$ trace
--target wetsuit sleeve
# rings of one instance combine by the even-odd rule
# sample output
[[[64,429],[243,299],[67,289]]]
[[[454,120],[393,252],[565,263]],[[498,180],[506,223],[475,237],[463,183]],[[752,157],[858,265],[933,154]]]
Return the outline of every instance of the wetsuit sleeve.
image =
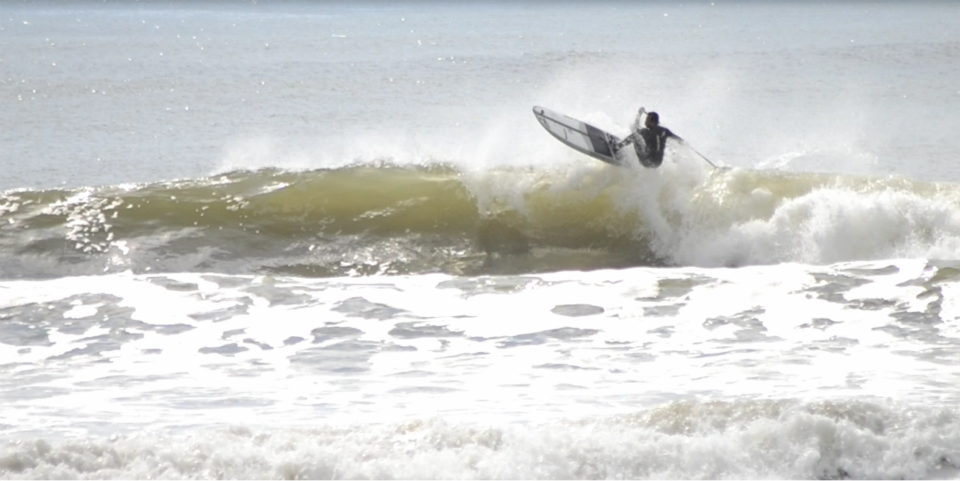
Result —
[[[665,128],[665,133],[667,134],[667,138],[672,138],[677,140],[681,142],[682,144],[683,140],[683,139],[675,134],[671,131],[670,130]]]

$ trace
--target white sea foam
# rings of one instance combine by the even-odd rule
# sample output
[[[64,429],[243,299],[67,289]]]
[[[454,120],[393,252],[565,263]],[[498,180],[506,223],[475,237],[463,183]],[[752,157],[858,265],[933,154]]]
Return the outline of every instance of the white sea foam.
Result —
[[[177,435],[132,434],[106,439],[31,440],[0,447],[0,466],[10,478],[68,478],[92,476],[114,478],[228,478],[529,479],[580,479],[613,478],[649,479],[836,478],[940,478],[957,476],[959,428],[956,412],[926,408],[908,409],[865,403],[748,402],[734,403],[686,402],[617,417],[556,420],[550,423],[452,423],[433,418],[402,423],[326,426],[298,429],[231,427],[193,431]]]
[[[127,419],[130,425],[182,425],[194,416],[170,414],[194,404],[210,408],[202,416],[227,423],[249,418],[282,425],[323,412],[325,417],[391,420],[431,413],[467,419],[491,417],[530,420],[565,415],[574,405],[578,414],[630,412],[639,406],[692,397],[818,399],[852,396],[920,401],[933,396],[944,401],[957,398],[948,381],[958,373],[943,361],[957,354],[958,340],[945,327],[959,315],[944,295],[954,282],[931,284],[926,263],[901,261],[895,264],[852,263],[820,268],[791,265],[734,269],[638,269],[514,277],[466,278],[427,276],[356,279],[251,278],[216,275],[117,275],[45,281],[4,282],[0,308],[13,315],[2,354],[19,390],[9,393],[8,408],[29,410],[36,423],[64,429],[83,420]],[[47,317],[31,331],[21,319],[35,318],[41,312]],[[22,373],[41,366],[48,377],[33,378]],[[64,420],[59,414],[69,403],[72,416]],[[31,430],[27,425],[15,425],[12,432]]]

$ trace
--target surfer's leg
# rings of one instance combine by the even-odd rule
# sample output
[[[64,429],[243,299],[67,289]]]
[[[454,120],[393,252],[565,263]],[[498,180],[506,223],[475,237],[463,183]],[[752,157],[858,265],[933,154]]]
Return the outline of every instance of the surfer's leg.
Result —
[[[635,134],[631,134],[616,144],[611,142],[611,148],[612,152],[616,153],[623,147],[631,143],[634,143],[635,139]]]
[[[641,142],[635,142],[634,146],[636,154],[641,165],[645,167],[650,167],[652,166],[644,145],[641,144]]]

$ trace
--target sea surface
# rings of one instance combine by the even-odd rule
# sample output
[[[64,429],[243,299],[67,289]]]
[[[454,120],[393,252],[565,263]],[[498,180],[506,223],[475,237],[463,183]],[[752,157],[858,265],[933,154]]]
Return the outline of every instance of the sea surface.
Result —
[[[1,1],[0,6],[0,478],[699,479],[927,479],[960,477],[960,31],[958,2],[712,2],[170,1]],[[565,148],[539,126],[531,108],[553,109],[624,137],[639,107],[654,111],[685,143],[671,143],[661,168],[613,167]]]

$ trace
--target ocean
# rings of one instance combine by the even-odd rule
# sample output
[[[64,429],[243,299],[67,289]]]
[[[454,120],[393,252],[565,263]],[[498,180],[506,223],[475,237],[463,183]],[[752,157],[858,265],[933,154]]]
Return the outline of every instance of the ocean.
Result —
[[[960,17],[956,2],[695,1],[681,2],[200,1],[0,1],[0,479],[169,479],[625,479],[960,479]],[[660,169],[610,166],[564,147],[537,124],[532,107],[543,106],[624,136],[642,105],[686,142],[670,144]]]

